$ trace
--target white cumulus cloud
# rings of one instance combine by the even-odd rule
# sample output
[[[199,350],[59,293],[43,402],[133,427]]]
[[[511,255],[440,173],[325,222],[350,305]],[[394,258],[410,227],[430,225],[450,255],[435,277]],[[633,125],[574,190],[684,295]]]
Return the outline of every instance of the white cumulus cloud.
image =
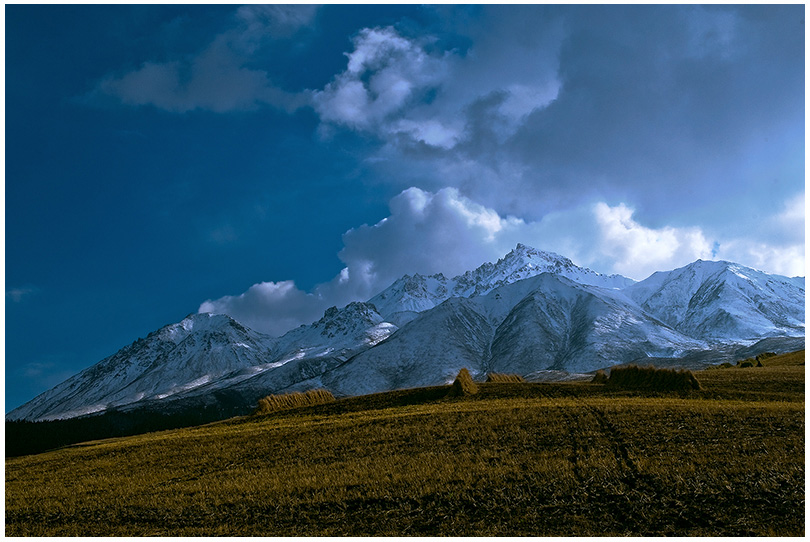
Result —
[[[739,238],[728,239],[719,244],[717,257],[769,272],[789,276],[805,276],[805,196],[803,192],[785,201],[783,207],[773,215],[761,217],[757,222],[757,230]]]
[[[638,279],[642,279],[656,271],[673,269],[699,259],[712,259],[712,244],[705,236],[700,228],[681,228],[667,227],[656,229],[645,227],[633,219],[633,210],[622,204],[612,207],[600,202],[594,206],[594,213],[599,229],[597,238],[599,250],[604,257],[609,257],[615,262],[612,267],[613,271]]]
[[[278,282],[263,282],[255,284],[242,294],[234,296],[227,296],[214,300],[208,300],[202,303],[199,309],[200,313],[224,313],[256,330],[275,335],[279,335],[303,323],[308,323],[317,319],[322,311],[323,304],[317,295],[304,292],[297,288],[292,280]]]

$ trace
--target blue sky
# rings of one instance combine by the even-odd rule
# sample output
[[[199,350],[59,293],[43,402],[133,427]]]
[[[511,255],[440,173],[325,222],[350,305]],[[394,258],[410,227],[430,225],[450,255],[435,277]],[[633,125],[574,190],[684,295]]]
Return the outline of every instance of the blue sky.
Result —
[[[273,335],[318,318],[326,307],[368,298],[404,273],[458,273],[503,255],[518,242],[560,253],[593,270],[639,278],[702,258],[731,260],[772,273],[804,276],[804,6],[234,6],[10,6],[5,7],[6,55],[6,411],[13,408],[147,333],[199,310],[224,312]]]

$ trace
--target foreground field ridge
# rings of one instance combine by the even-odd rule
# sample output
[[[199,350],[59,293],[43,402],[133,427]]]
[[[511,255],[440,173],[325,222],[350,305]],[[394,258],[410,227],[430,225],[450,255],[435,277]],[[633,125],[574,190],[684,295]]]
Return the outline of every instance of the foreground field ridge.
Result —
[[[687,372],[615,369],[626,376],[621,386],[589,383],[530,383],[503,374],[458,394],[448,385],[337,399],[314,393],[249,416],[197,427],[87,443],[6,461],[6,536],[445,536],[804,536],[804,350],[793,354],[761,356],[762,367],[740,364],[696,372],[699,389],[685,385],[675,392],[649,388],[649,382],[677,385]],[[669,374],[668,383],[652,375]]]
[[[150,408],[197,409],[224,395],[230,401],[243,400],[242,409],[268,393],[324,388],[339,396],[449,383],[463,366],[477,376],[497,371],[537,379],[589,372],[614,365],[649,359],[673,359],[752,344],[763,337],[773,341],[763,349],[786,351],[797,347],[796,340],[773,346],[778,337],[804,338],[804,279],[770,275],[729,262],[698,262],[638,282],[616,275],[604,275],[577,266],[566,258],[519,244],[502,259],[450,279],[442,275],[402,277],[370,300],[327,310],[321,320],[274,338],[252,330],[225,315],[196,314],[149,334],[7,414],[9,420],[64,419],[118,409]]]

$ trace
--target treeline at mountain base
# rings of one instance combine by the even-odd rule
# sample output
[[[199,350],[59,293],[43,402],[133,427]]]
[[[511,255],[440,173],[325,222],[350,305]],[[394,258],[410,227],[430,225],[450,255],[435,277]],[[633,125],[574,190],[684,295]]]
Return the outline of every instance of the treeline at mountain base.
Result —
[[[167,412],[157,408],[122,411],[111,410],[100,414],[62,420],[32,422],[28,421],[5,421],[5,449],[6,457],[12,457],[38,453],[77,443],[108,438],[130,436],[157,431],[196,426],[250,413],[252,406],[249,402],[224,401],[209,405],[201,405],[196,408],[185,408]]]

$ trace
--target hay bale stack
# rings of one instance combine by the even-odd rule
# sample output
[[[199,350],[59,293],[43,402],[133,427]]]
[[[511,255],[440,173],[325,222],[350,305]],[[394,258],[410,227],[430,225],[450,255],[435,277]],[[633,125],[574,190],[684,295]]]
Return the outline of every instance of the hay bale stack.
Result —
[[[254,413],[258,415],[265,414],[285,409],[327,403],[335,400],[335,397],[328,391],[324,389],[316,389],[303,392],[295,392],[287,394],[275,395],[270,395],[258,401],[258,405]]]
[[[640,367],[631,365],[626,367],[619,367],[612,369],[607,382],[608,387],[623,389],[631,389],[657,391],[679,391],[700,389],[700,384],[692,372],[687,370],[657,369],[653,367]]]
[[[469,372],[466,368],[462,368],[454,381],[448,394],[450,396],[466,396],[476,394],[478,391],[478,386],[473,380]]]
[[[489,373],[486,380],[487,383],[521,383],[526,382],[521,375],[514,374]]]

